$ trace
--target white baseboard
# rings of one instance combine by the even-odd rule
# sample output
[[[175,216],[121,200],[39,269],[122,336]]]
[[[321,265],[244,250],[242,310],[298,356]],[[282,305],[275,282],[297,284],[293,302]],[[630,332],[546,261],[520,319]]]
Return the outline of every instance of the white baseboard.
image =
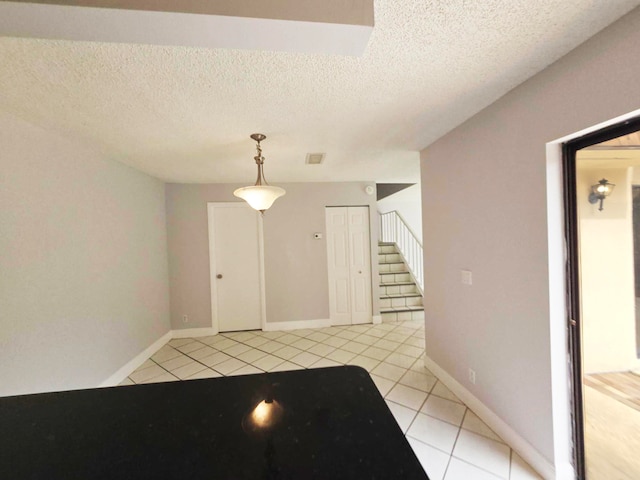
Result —
[[[118,385],[148,359],[154,354],[172,338],[172,331],[169,331],[127,363],[107,379],[98,386],[101,387],[109,387]]]
[[[174,338],[185,338],[209,336],[214,335],[218,333],[214,328],[188,328],[187,329],[171,330],[165,334],[142,352],[128,362],[106,380],[99,385],[99,387],[105,387],[116,386],[124,380],[169,341]]]
[[[332,326],[330,319],[314,319],[312,320],[306,320],[282,322],[268,322],[264,324],[263,331],[279,331],[283,330],[306,329],[324,328]]]
[[[372,317],[372,323],[375,324],[381,324],[382,322],[382,315],[375,315],[373,316]]]
[[[98,386],[101,387],[117,386],[164,345],[174,338],[190,338],[216,335],[220,332],[210,326],[205,328],[191,328],[172,330],[168,332],[127,363],[107,379]],[[310,329],[331,327],[331,319],[314,319],[312,320],[307,320],[284,322],[270,322],[265,324],[264,331],[272,331],[302,329]]]
[[[533,446],[516,432],[512,428],[461,384],[451,376],[434,361],[425,355],[424,365],[437,377],[501,438],[527,462],[544,478],[549,480],[556,479],[555,467]]]
[[[172,338],[186,338],[199,337],[210,336],[218,334],[217,330],[211,327],[207,327],[205,328],[188,328],[184,329],[172,330]]]

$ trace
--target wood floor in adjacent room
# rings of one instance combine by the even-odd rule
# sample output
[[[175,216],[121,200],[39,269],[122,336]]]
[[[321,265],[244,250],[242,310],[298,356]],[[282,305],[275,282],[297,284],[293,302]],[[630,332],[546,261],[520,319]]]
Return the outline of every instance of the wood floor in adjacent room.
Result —
[[[640,376],[632,373],[612,373],[585,376],[584,386],[585,416],[586,420],[585,433],[585,441],[587,476],[588,480],[640,480]]]

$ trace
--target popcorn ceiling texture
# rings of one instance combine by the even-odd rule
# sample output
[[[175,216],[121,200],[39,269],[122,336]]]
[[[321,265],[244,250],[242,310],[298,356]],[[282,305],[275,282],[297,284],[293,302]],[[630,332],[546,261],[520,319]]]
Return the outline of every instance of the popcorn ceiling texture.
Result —
[[[40,126],[93,146],[108,157],[170,182],[250,182],[255,177],[254,144],[248,137],[258,131],[269,136],[263,144],[267,179],[272,182],[369,180],[402,182],[419,179],[419,156],[417,152],[638,5],[640,0],[432,0],[380,0],[375,2],[375,26],[366,53],[361,57],[99,43],[0,38],[0,108]],[[327,152],[325,164],[318,166],[304,165],[306,152]]]

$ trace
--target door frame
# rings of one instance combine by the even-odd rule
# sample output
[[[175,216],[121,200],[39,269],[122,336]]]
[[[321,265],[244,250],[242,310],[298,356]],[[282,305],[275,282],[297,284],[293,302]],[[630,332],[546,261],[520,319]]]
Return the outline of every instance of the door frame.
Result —
[[[207,202],[207,222],[209,253],[210,287],[210,297],[212,321],[212,329],[214,335],[219,333],[219,321],[216,308],[214,308],[213,300],[217,298],[217,284],[215,276],[216,268],[216,259],[212,252],[215,252],[215,237],[213,227],[212,216],[216,208],[252,208],[244,202]],[[258,248],[258,263],[260,290],[260,324],[263,331],[265,330],[266,322],[266,299],[264,249],[263,217],[256,212],[257,220]]]
[[[582,480],[586,479],[586,464],[584,438],[584,426],[582,354],[582,325],[580,311],[579,254],[576,178],[576,154],[578,150],[640,130],[640,117],[634,117],[605,127],[562,143],[562,156],[564,211],[564,230],[566,249],[566,324],[568,334],[568,351],[571,397],[573,456],[576,479]]]

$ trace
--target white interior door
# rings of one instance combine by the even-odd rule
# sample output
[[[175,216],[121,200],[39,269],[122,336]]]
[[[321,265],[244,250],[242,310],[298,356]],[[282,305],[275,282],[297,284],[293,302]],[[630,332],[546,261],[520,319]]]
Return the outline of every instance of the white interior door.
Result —
[[[212,307],[213,326],[220,332],[261,329],[263,312],[262,261],[260,240],[261,234],[261,219],[259,214],[245,203],[208,203]]]
[[[328,263],[330,308],[330,315],[333,325],[345,325],[357,323],[369,323],[372,319],[372,309],[369,212],[368,207],[326,207],[326,214]]]

